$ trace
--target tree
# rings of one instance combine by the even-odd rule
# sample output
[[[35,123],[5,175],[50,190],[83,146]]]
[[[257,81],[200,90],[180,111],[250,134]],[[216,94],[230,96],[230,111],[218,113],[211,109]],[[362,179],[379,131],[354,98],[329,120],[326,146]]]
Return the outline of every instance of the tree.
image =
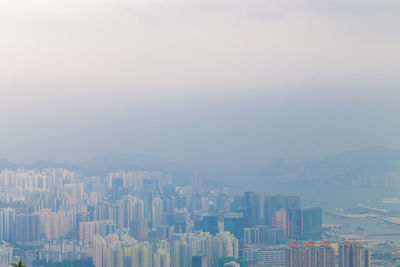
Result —
[[[12,262],[11,266],[16,267],[27,267],[27,266],[25,263],[24,265],[21,259],[18,263],[19,264],[13,263]]]

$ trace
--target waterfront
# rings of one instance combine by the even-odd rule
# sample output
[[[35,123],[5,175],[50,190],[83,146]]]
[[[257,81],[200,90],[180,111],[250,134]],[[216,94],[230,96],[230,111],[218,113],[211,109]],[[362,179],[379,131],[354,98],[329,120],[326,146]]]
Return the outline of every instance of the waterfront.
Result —
[[[352,235],[359,236],[364,239],[369,239],[378,242],[388,241],[400,246],[400,224],[385,222],[383,219],[400,217],[400,203],[394,200],[400,197],[400,188],[373,187],[351,186],[332,186],[328,187],[324,185],[318,186],[319,185],[309,186],[307,185],[301,186],[297,185],[283,185],[275,187],[273,191],[266,190],[266,194],[289,194],[302,196],[303,206],[319,206],[323,208],[324,213],[323,220],[323,224],[340,226],[343,231],[347,233],[348,237]],[[346,217],[333,215],[333,210],[342,209],[347,211],[347,213],[360,214],[363,209],[364,213],[372,216],[351,216]],[[387,214],[383,213],[387,210]]]

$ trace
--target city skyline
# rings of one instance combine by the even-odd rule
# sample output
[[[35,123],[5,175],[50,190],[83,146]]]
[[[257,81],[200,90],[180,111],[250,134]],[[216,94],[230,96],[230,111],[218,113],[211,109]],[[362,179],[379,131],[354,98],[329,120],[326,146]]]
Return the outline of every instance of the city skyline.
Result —
[[[36,267],[400,267],[400,27],[400,0],[99,0],[0,0],[0,267],[19,266]]]

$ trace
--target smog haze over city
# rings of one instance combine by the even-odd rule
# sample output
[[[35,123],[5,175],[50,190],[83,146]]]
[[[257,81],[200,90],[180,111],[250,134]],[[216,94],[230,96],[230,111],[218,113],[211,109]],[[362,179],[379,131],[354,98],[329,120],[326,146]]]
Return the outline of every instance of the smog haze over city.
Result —
[[[21,261],[29,266],[162,267],[233,266],[266,267],[333,267],[400,266],[400,2],[393,0],[304,1],[264,0],[2,0],[0,6],[0,267]]]

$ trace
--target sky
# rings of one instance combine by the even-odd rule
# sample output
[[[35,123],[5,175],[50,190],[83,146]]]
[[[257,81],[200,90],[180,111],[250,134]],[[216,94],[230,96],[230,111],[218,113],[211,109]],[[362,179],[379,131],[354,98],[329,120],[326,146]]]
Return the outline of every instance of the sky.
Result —
[[[30,162],[43,159],[75,163],[93,157],[116,152],[152,155],[174,161],[183,162],[221,174],[231,171],[262,168],[272,157],[293,160],[316,159],[368,146],[400,147],[400,88],[400,2],[396,0],[299,1],[272,0],[2,0],[0,7],[0,156],[19,162]]]

